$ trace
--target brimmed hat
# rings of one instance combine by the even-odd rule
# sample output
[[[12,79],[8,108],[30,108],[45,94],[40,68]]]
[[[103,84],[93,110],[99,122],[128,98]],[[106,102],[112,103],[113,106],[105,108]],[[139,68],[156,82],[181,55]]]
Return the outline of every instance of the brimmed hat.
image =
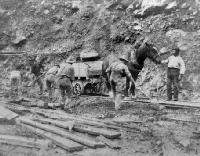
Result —
[[[128,62],[129,62],[129,60],[128,55],[124,55],[126,54],[123,55],[119,57],[120,60],[124,60]]]
[[[71,55],[70,58],[69,56],[65,62],[68,63],[74,63],[75,61],[73,57]]]
[[[174,50],[178,52],[181,50],[177,47],[175,47],[171,49]]]

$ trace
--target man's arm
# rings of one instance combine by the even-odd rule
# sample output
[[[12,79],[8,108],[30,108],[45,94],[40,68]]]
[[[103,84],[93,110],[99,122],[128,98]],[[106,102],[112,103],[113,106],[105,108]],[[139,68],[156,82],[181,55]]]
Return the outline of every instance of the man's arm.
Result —
[[[111,70],[111,66],[109,66],[106,70],[106,75],[109,81],[110,81],[110,76]]]
[[[169,62],[169,59],[164,59],[166,60],[162,60],[161,63],[164,64],[165,64]]]
[[[124,70],[126,75],[131,81],[131,82],[135,84],[135,81],[132,76],[129,70],[128,71],[128,67],[125,66]]]
[[[182,58],[180,56],[180,74],[182,74],[182,76],[185,72],[186,68],[185,69],[185,64]]]
[[[71,78],[73,82],[75,79],[75,71],[73,66],[71,69],[71,75],[72,77]]]
[[[185,72],[186,68],[185,69],[185,64],[182,58],[180,56],[180,61],[179,59],[180,63],[180,74],[178,79],[179,79],[180,82]]]

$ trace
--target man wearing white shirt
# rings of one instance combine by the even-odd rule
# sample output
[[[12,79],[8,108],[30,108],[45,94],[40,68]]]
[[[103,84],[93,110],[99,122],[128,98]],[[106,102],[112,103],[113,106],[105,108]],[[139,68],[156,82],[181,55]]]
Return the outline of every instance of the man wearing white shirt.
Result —
[[[179,56],[180,49],[178,48],[174,48],[176,49],[172,49],[172,55],[167,59],[162,61],[162,63],[168,63],[167,80],[167,96],[169,101],[172,100],[172,84],[174,88],[174,101],[178,101],[179,85],[179,80],[180,82],[185,72],[185,64],[182,58],[182,57]]]

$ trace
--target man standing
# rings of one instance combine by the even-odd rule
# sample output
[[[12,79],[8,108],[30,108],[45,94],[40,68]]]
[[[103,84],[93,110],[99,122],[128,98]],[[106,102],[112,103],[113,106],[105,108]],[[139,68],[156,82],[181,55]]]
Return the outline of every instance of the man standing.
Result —
[[[126,89],[126,79],[128,78],[131,82],[135,84],[135,82],[129,71],[127,66],[125,64],[126,60],[127,62],[128,60],[122,57],[121,56],[120,61],[113,62],[110,66],[106,71],[108,76],[111,87],[111,91],[113,95],[115,105],[115,109],[118,110],[120,108],[121,104],[122,97]]]
[[[71,98],[73,93],[73,89],[72,82],[73,82],[75,78],[75,77],[74,73],[75,75],[74,69],[72,65],[74,62],[72,57],[70,57],[66,60],[67,61],[61,64],[57,74],[58,78],[57,83],[60,90],[61,97],[60,104],[63,109],[65,108],[65,106],[69,107],[69,103],[71,102]]]
[[[173,49],[172,50],[172,56],[171,56],[167,59],[162,61],[162,63],[168,63],[167,78],[167,93],[168,101],[171,101],[172,99],[172,86],[173,84],[174,97],[174,101],[178,101],[179,87],[179,80],[180,82],[185,72],[185,64],[182,58],[179,56],[180,50],[179,48],[175,48]]]
[[[40,93],[39,93],[40,95],[43,94],[43,85],[41,77],[42,77],[42,69],[44,69],[43,64],[45,60],[43,58],[40,62],[40,58],[41,57],[37,56],[32,66],[31,67],[31,73],[33,73],[35,77],[35,81],[34,79],[33,84],[34,86],[36,82],[38,84],[40,89]]]
[[[45,75],[46,86],[48,91],[49,97],[50,102],[52,100],[54,96],[53,97],[54,90],[56,87],[56,75],[60,67],[59,64],[55,64],[54,66],[49,69]]]

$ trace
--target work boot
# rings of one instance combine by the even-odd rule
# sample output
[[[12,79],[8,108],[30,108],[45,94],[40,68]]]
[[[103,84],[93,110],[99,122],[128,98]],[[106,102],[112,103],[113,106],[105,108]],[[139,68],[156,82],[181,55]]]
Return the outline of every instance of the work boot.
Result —
[[[72,114],[72,109],[67,106],[65,106],[64,109],[64,111],[70,114]]]
[[[109,97],[112,98],[113,98],[114,95],[112,91],[109,91]]]
[[[178,101],[178,98],[174,98],[174,101]]]
[[[60,104],[60,109],[63,110],[65,109],[65,105],[64,104]]]

